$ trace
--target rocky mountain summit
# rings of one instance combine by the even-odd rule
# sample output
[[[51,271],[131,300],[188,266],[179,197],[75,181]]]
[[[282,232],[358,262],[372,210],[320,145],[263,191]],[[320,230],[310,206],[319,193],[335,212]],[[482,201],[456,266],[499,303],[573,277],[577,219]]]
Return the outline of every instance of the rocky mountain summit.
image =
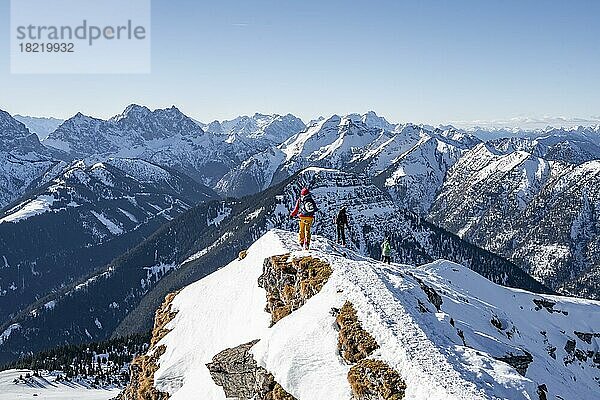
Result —
[[[334,243],[317,236],[312,251],[301,250],[290,232],[272,230],[256,241],[243,258],[169,296],[157,314],[152,344],[147,354],[137,359],[130,385],[121,395],[120,399],[192,399],[200,393],[207,399],[311,399],[480,399],[499,398],[522,399],[593,399],[598,389],[600,355],[598,351],[600,302],[537,294],[498,286],[460,265],[442,260],[416,267],[398,264],[387,265],[348,251],[344,257]]]

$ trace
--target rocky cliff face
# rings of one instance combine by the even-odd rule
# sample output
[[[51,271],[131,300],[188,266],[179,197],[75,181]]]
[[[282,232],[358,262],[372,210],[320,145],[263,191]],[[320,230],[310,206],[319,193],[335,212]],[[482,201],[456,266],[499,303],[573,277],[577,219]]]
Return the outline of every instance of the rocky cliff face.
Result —
[[[263,274],[259,277],[258,284],[267,291],[267,305],[265,310],[272,315],[272,325],[302,306],[311,297],[320,291],[332,272],[331,267],[323,261],[310,257],[306,257],[289,260],[290,254],[279,256],[274,256],[266,259],[264,263]]]
[[[158,345],[158,342],[170,331],[165,327],[175,316],[177,313],[171,310],[171,304],[178,292],[168,294],[161,306],[156,312],[155,317],[155,325],[153,330],[149,349],[147,353],[136,357],[133,361],[130,367],[130,382],[124,391],[118,396],[116,400],[165,400],[169,398],[168,394],[157,390],[154,386],[154,374],[159,367],[158,362],[159,358],[163,355],[166,349],[164,345]]]
[[[12,117],[7,112],[0,110],[0,209],[11,203],[33,186],[35,181],[40,179],[45,175],[52,175],[58,172],[52,170],[60,164],[59,160],[54,159],[51,152],[42,145],[35,134],[30,132],[23,124]]]

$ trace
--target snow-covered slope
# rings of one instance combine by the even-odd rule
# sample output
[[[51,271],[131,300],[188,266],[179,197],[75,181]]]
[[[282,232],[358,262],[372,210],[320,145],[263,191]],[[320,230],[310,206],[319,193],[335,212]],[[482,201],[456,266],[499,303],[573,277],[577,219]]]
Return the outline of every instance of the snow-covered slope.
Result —
[[[40,140],[43,140],[60,125],[65,121],[65,120],[48,117],[36,117],[17,115],[12,116],[17,120],[25,125],[29,130],[31,132],[36,134]]]
[[[170,300],[167,322],[164,309],[156,316],[162,327],[149,354],[157,353],[157,369],[150,381],[156,390],[169,394],[172,400],[193,399],[201,392],[204,399],[225,399],[224,385],[237,390],[245,385],[253,386],[256,382],[234,381],[227,373],[214,375],[207,367],[223,351],[256,340],[243,360],[249,365],[248,356],[271,375],[283,390],[299,400],[351,399],[353,390],[347,375],[355,365],[341,357],[338,348],[340,333],[336,327],[336,315],[347,301],[353,305],[362,328],[376,341],[378,348],[368,355],[368,360],[381,360],[397,373],[406,386],[405,399],[515,399],[560,398],[566,400],[591,400],[597,397],[600,361],[598,350],[600,326],[600,302],[536,294],[497,286],[461,265],[441,260],[424,266],[386,265],[351,252],[344,258],[336,245],[319,237],[310,252],[299,250],[293,233],[275,230],[264,235],[249,248],[246,257],[187,287]],[[259,278],[268,267],[265,258],[290,252],[292,258],[311,256],[326,262],[333,270],[324,286],[298,308],[270,327],[271,315],[265,311],[269,295],[259,284]]]
[[[83,380],[79,381],[56,381],[57,374],[44,372],[37,376],[33,377],[34,371],[28,370],[19,370],[13,369],[11,370],[0,371],[0,400],[11,400],[36,398],[42,400],[108,400],[114,398],[119,392],[119,388],[115,387],[97,388],[92,387],[92,382]]]
[[[388,167],[376,176],[376,180],[380,187],[384,187],[396,202],[404,208],[423,215],[428,211],[445,179],[447,171],[464,153],[479,142],[475,138],[455,130],[439,130],[427,131],[422,128],[409,125],[403,128],[393,139],[407,137],[414,139],[406,141],[410,148],[403,147],[400,152],[392,152],[393,157],[387,163]],[[376,170],[367,173],[380,172]]]
[[[504,255],[523,266],[530,274],[555,288],[597,265],[600,259],[599,227],[600,181],[600,161],[591,161],[575,165],[546,160],[523,151],[516,151],[505,154],[486,144],[481,144],[470,151],[451,168],[429,215],[431,221],[488,250]]]

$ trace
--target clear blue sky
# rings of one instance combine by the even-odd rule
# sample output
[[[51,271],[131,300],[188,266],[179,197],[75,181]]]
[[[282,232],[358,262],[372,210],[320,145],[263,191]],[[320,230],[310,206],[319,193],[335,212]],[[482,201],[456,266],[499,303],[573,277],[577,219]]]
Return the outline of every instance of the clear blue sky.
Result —
[[[79,112],[106,118],[118,113],[129,103],[143,104],[152,108],[176,105],[189,115],[205,121],[258,112],[295,114],[305,119],[336,113],[362,112],[372,109],[396,122],[406,121],[440,123],[451,120],[497,119],[518,116],[557,115],[571,117],[600,116],[600,1],[450,1],[248,0],[230,1],[154,0],[152,10],[152,73],[147,75],[10,75],[8,28],[0,36],[0,108],[12,113],[67,117]],[[9,1],[1,0],[0,5],[0,27],[9,26]]]

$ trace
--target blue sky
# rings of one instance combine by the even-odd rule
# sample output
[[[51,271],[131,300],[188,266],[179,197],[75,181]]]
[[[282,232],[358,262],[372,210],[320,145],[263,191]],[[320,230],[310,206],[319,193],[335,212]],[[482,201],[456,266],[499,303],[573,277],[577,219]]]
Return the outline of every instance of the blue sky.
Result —
[[[143,104],[152,108],[176,105],[187,114],[204,121],[255,113],[293,113],[307,120],[317,116],[374,110],[395,122],[435,122],[505,119],[517,116],[560,116],[585,118],[600,115],[600,25],[597,21],[600,5],[599,1],[350,1],[276,0],[228,1],[154,0],[152,4],[152,73],[144,75],[10,75],[8,28],[0,36],[0,109],[21,114],[68,117],[78,112],[106,118],[118,113],[129,103]],[[3,0],[0,4],[1,27],[9,26],[9,1]]]

